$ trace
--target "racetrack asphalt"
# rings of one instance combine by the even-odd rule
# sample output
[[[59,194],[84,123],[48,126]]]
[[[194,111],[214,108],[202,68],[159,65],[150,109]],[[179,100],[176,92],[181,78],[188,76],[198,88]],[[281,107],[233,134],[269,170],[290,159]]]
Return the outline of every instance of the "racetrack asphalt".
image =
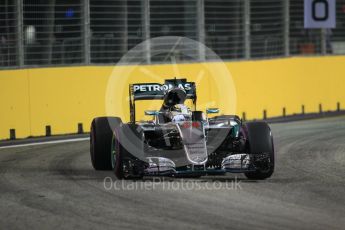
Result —
[[[345,229],[345,117],[336,117],[276,124],[271,125],[276,151],[276,169],[272,177],[264,181],[247,180],[242,174],[229,174],[224,176],[183,179],[171,178],[160,179],[150,178],[137,182],[116,180],[112,172],[102,171],[94,171],[90,163],[89,148],[89,141],[85,141],[39,145],[0,149],[0,229],[70,229],[74,228],[91,229]]]

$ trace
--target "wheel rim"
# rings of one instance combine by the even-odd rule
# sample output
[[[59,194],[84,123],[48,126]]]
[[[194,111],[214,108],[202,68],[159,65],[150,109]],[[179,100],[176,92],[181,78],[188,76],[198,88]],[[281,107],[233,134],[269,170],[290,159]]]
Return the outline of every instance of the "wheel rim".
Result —
[[[268,157],[267,161],[260,165],[259,170],[259,172],[264,174],[271,173],[272,170],[274,166],[273,163],[274,165],[274,160],[271,155],[275,153],[268,153],[269,156]]]
[[[265,161],[264,168],[263,166],[260,170],[261,173],[269,173],[271,171],[272,167],[271,159],[269,158],[268,158],[266,163]]]

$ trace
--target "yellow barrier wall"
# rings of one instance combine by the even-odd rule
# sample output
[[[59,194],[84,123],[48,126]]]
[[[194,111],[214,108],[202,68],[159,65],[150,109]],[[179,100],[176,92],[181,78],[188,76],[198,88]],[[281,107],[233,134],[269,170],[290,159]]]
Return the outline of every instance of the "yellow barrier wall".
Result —
[[[225,113],[234,112],[240,115],[245,111],[247,119],[262,118],[264,109],[269,117],[282,115],[282,108],[285,107],[287,114],[300,113],[302,104],[305,105],[305,112],[317,112],[321,103],[324,111],[336,109],[337,101],[343,107],[345,103],[345,67],[345,57],[341,56],[334,57],[312,57],[308,58],[298,57],[282,59],[238,62],[220,63],[204,63],[171,65],[131,66],[116,67],[106,66],[46,68],[15,70],[0,70],[0,139],[9,139],[9,129],[15,129],[17,138],[45,135],[45,125],[51,125],[53,134],[77,133],[77,123],[83,123],[85,131],[89,131],[89,126],[93,117],[106,115],[105,101],[108,82],[111,76],[127,73],[130,77],[125,82],[126,90],[123,85],[115,86],[121,97],[121,110],[125,112],[113,115],[121,115],[123,119],[128,120],[128,83],[139,82],[163,82],[165,78],[186,77],[190,80],[197,81],[202,78],[197,88],[198,96],[198,105],[200,109],[213,106],[218,106],[223,102],[221,109]],[[219,69],[224,66],[231,73],[237,96],[234,103],[235,107],[229,103],[234,101],[228,98],[233,96],[229,90],[219,94],[215,89],[216,81],[209,76],[213,69]],[[142,103],[138,109],[142,111],[147,107],[159,105]],[[208,100],[216,101],[216,103],[208,104]],[[223,87],[231,87],[222,82]],[[149,74],[154,75],[147,81]],[[118,100],[114,99],[114,107]]]
[[[31,135],[30,119],[31,121],[30,113],[29,90],[29,83],[28,70],[17,70],[13,71],[0,71],[0,139],[5,139],[9,138],[9,129],[15,129],[17,137],[26,137]]]

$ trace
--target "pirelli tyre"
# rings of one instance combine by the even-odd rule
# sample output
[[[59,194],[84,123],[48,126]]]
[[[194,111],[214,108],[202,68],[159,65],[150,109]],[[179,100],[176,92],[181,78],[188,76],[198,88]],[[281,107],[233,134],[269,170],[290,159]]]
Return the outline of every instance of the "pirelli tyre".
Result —
[[[92,165],[95,170],[112,170],[111,163],[111,159],[110,157],[112,140],[114,129],[119,126],[122,122],[120,118],[116,117],[98,117],[93,120],[91,124],[90,137],[90,152]]]
[[[111,153],[110,157],[111,159],[111,167],[115,175],[118,179],[123,179],[125,175],[124,173],[123,164],[123,159],[125,154],[126,156],[126,149],[120,144],[119,137],[119,130],[115,130],[114,134],[112,138]]]
[[[266,122],[259,121],[261,122],[249,122],[245,123],[242,127],[245,135],[247,139],[247,143],[246,147],[248,152],[253,157],[254,165],[257,171],[244,173],[248,179],[262,180],[271,177],[274,171],[274,146],[272,134],[270,128]]]

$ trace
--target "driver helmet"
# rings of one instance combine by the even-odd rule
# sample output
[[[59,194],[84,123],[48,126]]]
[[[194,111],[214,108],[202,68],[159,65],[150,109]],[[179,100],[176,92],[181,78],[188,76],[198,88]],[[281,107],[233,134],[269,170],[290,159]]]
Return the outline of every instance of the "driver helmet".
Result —
[[[170,111],[171,120],[174,121],[183,121],[190,120],[192,115],[192,113],[191,111],[186,105],[182,104],[177,104],[173,106],[172,107]]]

